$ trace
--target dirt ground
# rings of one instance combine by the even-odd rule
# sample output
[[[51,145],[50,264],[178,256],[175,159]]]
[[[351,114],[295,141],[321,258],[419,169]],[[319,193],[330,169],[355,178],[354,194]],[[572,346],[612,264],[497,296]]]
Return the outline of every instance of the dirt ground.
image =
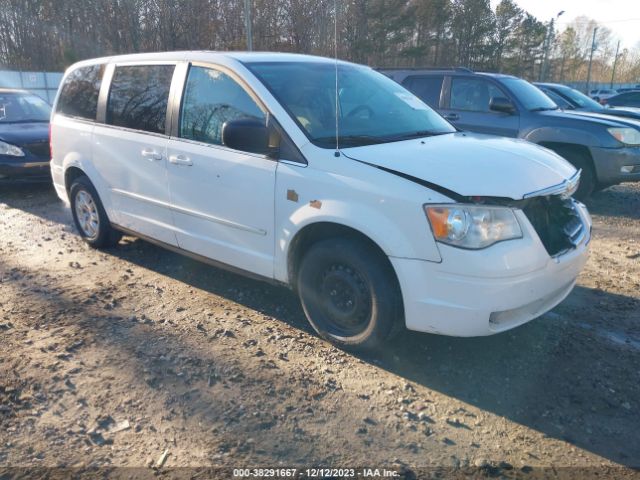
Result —
[[[461,339],[405,332],[377,356],[357,356],[337,350],[315,337],[292,292],[212,268],[127,236],[117,248],[101,252],[85,247],[72,225],[70,213],[47,186],[0,186],[0,479],[18,475],[15,467],[144,467],[157,475],[171,467],[350,467],[387,466],[406,472],[470,472],[486,476],[520,476],[534,473],[636,477],[640,461],[640,185],[623,185],[598,193],[589,205],[595,221],[590,260],[572,295],[552,312],[513,331],[487,338]]]

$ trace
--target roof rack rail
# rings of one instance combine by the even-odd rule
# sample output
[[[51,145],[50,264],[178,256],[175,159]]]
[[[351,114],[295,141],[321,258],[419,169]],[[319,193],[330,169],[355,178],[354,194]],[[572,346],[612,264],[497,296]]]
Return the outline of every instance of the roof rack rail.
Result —
[[[474,71],[466,67],[453,67],[449,66],[435,67],[386,67],[374,67],[375,70],[405,70],[416,71],[420,70],[439,71],[450,71],[452,70],[457,71],[461,71],[469,73],[474,73]]]

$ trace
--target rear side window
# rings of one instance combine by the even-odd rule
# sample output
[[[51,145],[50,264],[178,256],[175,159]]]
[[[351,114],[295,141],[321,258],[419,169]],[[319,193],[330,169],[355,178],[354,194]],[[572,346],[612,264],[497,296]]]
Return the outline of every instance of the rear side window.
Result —
[[[222,145],[222,127],[226,121],[242,118],[254,118],[266,123],[266,116],[249,94],[234,80],[229,76],[215,69],[192,66],[189,71],[185,89],[180,122],[180,137],[216,145]]]
[[[61,113],[68,116],[91,120],[95,120],[96,116],[98,99],[104,69],[104,65],[94,65],[78,68],[70,73],[65,80],[62,86],[56,109],[57,113]]]
[[[402,85],[430,106],[434,108],[439,109],[440,97],[444,76],[438,75],[434,76],[410,76],[405,79]]]
[[[106,120],[107,124],[155,133],[165,133],[165,126],[170,86],[174,69],[174,65],[138,65],[136,66],[120,66],[116,67],[111,85],[108,99]]]

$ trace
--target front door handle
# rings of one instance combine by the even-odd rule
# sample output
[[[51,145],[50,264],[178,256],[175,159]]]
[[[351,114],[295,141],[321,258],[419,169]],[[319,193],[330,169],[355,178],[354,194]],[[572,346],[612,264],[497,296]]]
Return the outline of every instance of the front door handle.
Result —
[[[461,119],[457,113],[448,113],[450,114],[445,114],[444,117],[445,119],[453,121]]]
[[[142,157],[146,158],[153,161],[154,160],[161,160],[163,155],[154,150],[150,149],[143,149],[141,153]]]
[[[194,165],[190,158],[184,155],[179,154],[177,155],[171,155],[169,158],[169,162],[173,164],[186,166],[190,166]]]

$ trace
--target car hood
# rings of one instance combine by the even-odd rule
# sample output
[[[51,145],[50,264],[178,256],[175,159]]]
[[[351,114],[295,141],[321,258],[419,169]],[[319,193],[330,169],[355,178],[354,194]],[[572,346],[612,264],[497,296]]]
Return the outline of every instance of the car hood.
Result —
[[[577,120],[588,122],[604,126],[606,128],[626,126],[632,127],[640,129],[640,121],[625,117],[603,113],[573,110],[568,111],[560,110],[555,110],[549,111],[540,112],[541,115],[557,118],[565,118],[574,122]]]
[[[601,114],[614,116],[619,117],[625,117],[630,118],[636,120],[640,120],[640,108],[630,107],[610,107],[598,112]]]
[[[480,196],[507,197],[515,200],[522,199],[528,194],[561,184],[575,174],[575,167],[553,152],[525,141],[472,133],[458,132],[419,139],[341,149],[347,157],[428,182],[463,196]]]
[[[18,123],[4,123],[0,122],[0,140],[16,145],[23,145],[35,143],[48,142],[49,136],[49,122]]]

